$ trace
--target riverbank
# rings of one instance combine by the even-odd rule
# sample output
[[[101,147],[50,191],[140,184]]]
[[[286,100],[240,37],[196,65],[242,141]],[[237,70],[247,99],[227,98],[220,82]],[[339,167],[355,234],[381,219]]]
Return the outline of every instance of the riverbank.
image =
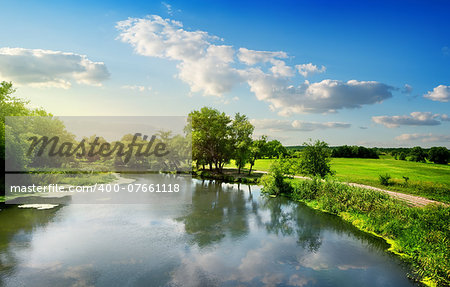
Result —
[[[450,286],[450,230],[447,225],[450,217],[450,208],[438,205],[431,205],[421,208],[408,206],[407,204],[379,191],[360,188],[329,181],[322,181],[318,179],[308,180],[289,179],[284,181],[282,188],[273,185],[269,174],[262,179],[264,193],[272,195],[284,195],[295,201],[301,202],[313,208],[339,216],[362,230],[383,238],[391,245],[390,251],[401,256],[403,260],[413,265],[416,271],[413,278],[429,286]]]
[[[229,183],[235,183],[254,184],[258,184],[259,180],[264,174],[260,172],[252,172],[249,176],[248,172],[241,171],[239,174],[237,169],[227,168],[220,172],[213,170],[214,171],[206,170],[192,170],[192,176],[198,178],[202,179],[217,180]]]

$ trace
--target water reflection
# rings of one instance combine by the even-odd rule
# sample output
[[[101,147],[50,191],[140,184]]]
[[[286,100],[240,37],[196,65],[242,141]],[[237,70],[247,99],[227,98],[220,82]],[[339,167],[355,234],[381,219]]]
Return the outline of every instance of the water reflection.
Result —
[[[189,234],[193,235],[193,241],[201,247],[207,246],[224,238],[227,234],[233,238],[237,238],[242,237],[248,234],[248,218],[244,193],[237,189],[232,185],[224,185],[215,181],[200,181],[195,186],[195,192],[192,199],[192,205],[187,215],[177,218],[185,224],[185,231]]]
[[[237,286],[412,286],[406,278],[406,270],[395,257],[384,252],[387,246],[383,241],[361,232],[334,216],[320,212],[282,198],[268,199],[261,196],[257,187],[229,185],[211,181],[192,180],[193,194],[192,205],[181,204],[168,206],[142,205],[69,205],[51,210],[26,210],[10,207],[0,212],[0,286]]]

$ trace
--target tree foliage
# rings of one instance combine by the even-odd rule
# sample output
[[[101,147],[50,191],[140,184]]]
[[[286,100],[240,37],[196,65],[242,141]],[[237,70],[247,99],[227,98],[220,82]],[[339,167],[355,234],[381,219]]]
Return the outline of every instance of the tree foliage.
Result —
[[[265,153],[266,155],[267,143],[267,137],[263,135],[259,139],[255,140],[253,140],[249,150],[249,161],[250,165],[249,174],[251,174],[251,172],[256,160],[257,159],[261,158]]]
[[[246,116],[241,114],[237,113],[234,119],[231,127],[231,131],[232,139],[234,147],[233,152],[233,158],[238,169],[239,174],[241,170],[250,159],[250,149],[252,145],[252,135],[254,130],[254,126],[250,122]]]
[[[231,160],[233,155],[233,144],[231,130],[231,118],[224,113],[212,108],[204,107],[202,109],[190,112],[188,119],[188,123],[185,130],[192,135],[192,155],[198,166],[201,165],[203,166],[208,165],[211,171],[215,165],[216,170],[221,171],[223,170],[223,166]]]
[[[301,172],[307,175],[315,176],[324,177],[329,174],[333,174],[330,165],[330,151],[327,143],[319,140],[314,142],[310,141],[304,143],[305,147],[302,152],[300,160],[300,168]]]
[[[376,148],[371,148],[371,149],[361,146],[351,146],[343,145],[345,146],[341,146],[334,148],[333,148],[331,156],[333,157],[352,158],[369,158],[378,159],[379,157]]]
[[[426,160],[427,155],[426,153],[421,147],[417,146],[410,150],[410,159],[411,161],[420,162],[425,162]]]
[[[429,150],[428,155],[428,159],[434,163],[439,164],[446,164],[449,162],[450,158],[450,154],[449,150],[445,147],[433,147]]]

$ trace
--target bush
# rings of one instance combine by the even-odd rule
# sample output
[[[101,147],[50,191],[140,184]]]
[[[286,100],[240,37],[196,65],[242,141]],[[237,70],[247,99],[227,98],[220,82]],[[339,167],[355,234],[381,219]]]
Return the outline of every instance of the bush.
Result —
[[[271,165],[269,173],[261,177],[260,181],[259,181],[261,185],[263,185],[262,191],[266,193],[274,195],[278,195],[284,193],[291,193],[292,189],[291,185],[285,181],[285,172],[282,165],[279,161],[276,161]]]
[[[380,184],[385,185],[383,186],[387,186],[390,185],[390,181],[391,177],[387,172],[385,175],[379,175],[379,180]]]

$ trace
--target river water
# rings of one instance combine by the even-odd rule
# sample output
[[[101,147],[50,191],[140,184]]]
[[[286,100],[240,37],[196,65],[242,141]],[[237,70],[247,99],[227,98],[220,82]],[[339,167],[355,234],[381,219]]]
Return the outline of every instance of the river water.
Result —
[[[177,204],[67,204],[48,210],[20,209],[16,206],[2,206],[0,213],[0,286],[276,286],[414,286],[407,278],[408,268],[395,256],[386,252],[388,246],[383,240],[362,232],[335,216],[321,212],[283,198],[268,198],[261,196],[259,186],[221,184],[213,181],[204,181],[186,178],[192,191],[192,203],[181,202]],[[141,176],[138,182],[147,182],[153,179]]]

